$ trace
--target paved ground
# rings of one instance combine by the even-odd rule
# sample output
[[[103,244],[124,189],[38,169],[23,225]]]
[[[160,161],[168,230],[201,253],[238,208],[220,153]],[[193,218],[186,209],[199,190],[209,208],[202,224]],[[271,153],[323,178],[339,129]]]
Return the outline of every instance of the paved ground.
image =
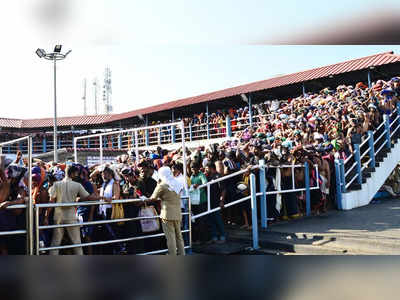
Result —
[[[323,215],[308,217],[293,221],[275,224],[271,226],[265,231],[260,230],[260,243],[262,250],[266,250],[266,254],[273,254],[272,250],[279,254],[338,254],[342,255],[361,254],[400,254],[400,199],[388,199],[367,206],[349,211],[331,211]],[[244,242],[249,242],[251,238],[251,232],[232,228],[228,229],[230,240]]]

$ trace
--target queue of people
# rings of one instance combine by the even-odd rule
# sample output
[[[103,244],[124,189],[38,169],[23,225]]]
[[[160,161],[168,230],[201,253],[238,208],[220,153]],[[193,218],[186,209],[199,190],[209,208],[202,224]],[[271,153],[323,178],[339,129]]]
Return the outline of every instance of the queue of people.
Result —
[[[266,173],[267,191],[291,189],[294,181],[295,188],[305,188],[305,170],[297,167],[293,172],[287,165],[308,163],[310,167],[310,185],[314,186],[318,181],[320,189],[311,191],[311,204],[314,213],[322,213],[335,206],[335,180],[333,164],[336,158],[346,158],[352,153],[354,136],[359,135],[363,140],[367,131],[376,129],[382,121],[385,114],[389,116],[399,102],[400,92],[400,77],[395,77],[388,81],[378,80],[369,88],[361,82],[353,86],[340,85],[335,89],[326,88],[317,93],[302,95],[296,98],[279,101],[267,101],[254,105],[258,118],[251,126],[247,116],[247,109],[231,109],[216,112],[211,123],[222,124],[219,120],[230,116],[234,134],[231,139],[218,144],[187,150],[185,163],[182,149],[166,150],[159,147],[153,151],[140,151],[138,158],[134,150],[117,158],[114,163],[88,167],[68,162],[62,164],[35,161],[33,169],[33,195],[35,203],[103,200],[101,205],[56,210],[44,209],[40,213],[40,224],[58,224],[99,220],[116,220],[122,217],[136,220],[97,225],[82,226],[79,232],[68,227],[64,230],[43,230],[40,235],[41,243],[46,246],[56,246],[62,243],[86,243],[108,240],[117,240],[119,242],[75,249],[76,254],[134,254],[156,251],[168,246],[169,254],[184,254],[189,237],[188,199],[184,196],[190,196],[192,213],[196,215],[207,210],[209,199],[211,208],[221,207],[220,211],[196,219],[192,226],[192,244],[226,243],[226,226],[239,226],[243,229],[250,230],[251,213],[248,201],[225,209],[225,205],[249,195],[249,179],[253,166],[264,160],[268,167]],[[27,196],[27,162],[22,160],[20,153],[14,162],[3,159],[0,168],[0,231],[21,228],[24,218],[23,211],[3,210],[9,205],[24,202]],[[277,194],[267,198],[268,218],[271,223],[300,217],[305,212],[305,195],[301,192]],[[0,239],[0,253],[15,253],[14,237],[4,237]],[[203,185],[241,170],[245,170],[238,175],[211,185],[210,200]],[[133,202],[120,205],[109,203],[121,199],[138,199]],[[200,125],[205,114],[199,114],[193,120]],[[147,234],[156,235],[154,238],[145,238]],[[240,116],[244,123],[235,122]],[[165,233],[166,239],[156,234]],[[286,165],[280,169],[271,166]],[[162,218],[160,224],[156,216]],[[318,172],[313,168],[318,165]]]

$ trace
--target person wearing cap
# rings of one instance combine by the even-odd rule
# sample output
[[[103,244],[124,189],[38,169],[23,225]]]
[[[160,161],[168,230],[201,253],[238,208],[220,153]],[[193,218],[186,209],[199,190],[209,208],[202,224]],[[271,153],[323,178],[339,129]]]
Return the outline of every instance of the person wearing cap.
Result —
[[[103,198],[93,194],[91,195],[86,191],[80,183],[73,181],[74,178],[79,176],[79,169],[75,166],[72,165],[67,167],[67,176],[63,181],[55,182],[49,190],[50,202],[57,203],[73,203],[78,201],[78,196],[80,197],[80,201],[90,201],[99,200]],[[60,245],[65,231],[67,232],[73,244],[81,244],[80,230],[79,225],[75,227],[57,228],[54,229],[52,238],[51,247],[56,247]],[[75,207],[56,207],[54,210],[54,225],[69,224],[73,224],[77,223],[75,211]],[[72,249],[76,255],[83,255],[82,247],[77,247]],[[51,250],[49,255],[58,255],[59,250]]]

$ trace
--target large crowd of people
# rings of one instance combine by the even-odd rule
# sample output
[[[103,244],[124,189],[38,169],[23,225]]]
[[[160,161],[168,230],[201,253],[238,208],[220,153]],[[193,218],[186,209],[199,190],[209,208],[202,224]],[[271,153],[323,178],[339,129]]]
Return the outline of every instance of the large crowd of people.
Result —
[[[134,150],[118,157],[114,163],[88,167],[68,161],[64,163],[34,161],[32,183],[34,203],[89,201],[99,199],[104,201],[102,205],[84,206],[73,208],[42,209],[39,220],[41,225],[117,219],[122,216],[126,218],[137,218],[147,213],[164,216],[161,225],[156,222],[135,220],[108,224],[66,228],[68,235],[64,235],[64,229],[40,230],[40,241],[42,246],[57,246],[63,243],[91,242],[138,237],[165,232],[167,237],[157,237],[149,239],[140,238],[129,241],[74,249],[77,254],[131,254],[155,251],[167,247],[170,254],[184,254],[183,244],[188,245],[189,234],[185,231],[189,228],[188,216],[183,213],[188,211],[187,192],[192,200],[192,213],[196,215],[207,210],[208,202],[206,188],[200,186],[224,176],[243,170],[240,174],[211,185],[210,198],[211,208],[222,207],[218,211],[199,218],[192,224],[192,244],[207,243],[224,243],[226,239],[225,225],[237,225],[244,229],[251,229],[249,201],[225,209],[226,204],[249,195],[249,179],[251,173],[259,173],[251,166],[258,165],[262,159],[269,166],[310,164],[310,185],[314,186],[319,183],[320,189],[311,191],[311,204],[314,213],[322,213],[335,206],[335,193],[334,158],[347,158],[352,153],[354,139],[357,135],[364,139],[366,131],[376,129],[382,121],[385,114],[390,115],[400,100],[400,77],[395,77],[388,81],[378,80],[369,89],[362,81],[353,86],[340,85],[335,89],[326,88],[317,93],[304,94],[296,98],[279,101],[267,101],[253,105],[258,119],[251,126],[248,120],[248,108],[232,109],[211,113],[209,121],[221,130],[225,128],[226,117],[230,115],[233,137],[224,142],[187,150],[186,156],[181,149],[166,150],[159,146],[156,150],[141,151],[137,158]],[[24,210],[5,210],[9,205],[26,202],[28,181],[27,162],[19,152],[15,161],[10,161],[2,157],[0,168],[0,231],[24,228]],[[269,222],[299,218],[305,211],[305,197],[303,192],[275,194],[267,200]],[[305,187],[305,173],[303,168],[295,168],[294,172],[288,167],[277,168],[269,167],[266,173],[267,191],[293,189],[293,183],[297,189]],[[23,238],[12,236],[0,236],[0,253],[17,253],[24,248]],[[139,199],[134,202],[121,205],[112,204],[107,202],[118,199]],[[197,114],[190,122],[203,124],[205,114]],[[68,191],[59,182],[76,182]],[[173,195],[178,195],[180,211],[176,209],[177,198]],[[257,189],[259,189],[259,176],[257,176]],[[175,210],[173,215],[167,210]],[[54,255],[58,251],[49,251]],[[183,158],[187,157],[186,165]]]

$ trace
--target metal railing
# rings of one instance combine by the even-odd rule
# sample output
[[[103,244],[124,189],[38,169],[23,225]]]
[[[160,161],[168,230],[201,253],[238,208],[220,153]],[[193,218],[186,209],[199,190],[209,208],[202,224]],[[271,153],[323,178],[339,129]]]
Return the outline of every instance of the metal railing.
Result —
[[[49,225],[40,225],[39,220],[39,213],[40,209],[47,208],[87,206],[95,206],[107,204],[117,204],[140,203],[144,202],[140,199],[125,199],[123,200],[113,200],[112,202],[96,201],[84,202],[62,203],[55,203],[37,204],[34,206],[35,222],[34,233],[35,231],[35,254],[38,255],[43,251],[67,249],[114,244],[161,237],[165,236],[165,233],[150,234],[131,237],[100,241],[76,244],[58,246],[40,247],[40,230],[74,227],[78,227],[96,225],[102,225],[123,222],[130,222],[148,219],[155,219],[160,218],[159,215],[151,217],[144,217],[126,218],[105,220],[76,223]],[[162,249],[154,251],[141,253],[137,255],[159,254],[168,252],[168,249]],[[188,212],[182,213],[182,216],[188,216],[190,225],[191,221],[191,213],[190,206]],[[191,236],[191,227],[188,228],[190,229],[182,230],[182,234],[187,233]],[[191,248],[191,238],[189,238],[189,244],[185,245],[185,249]],[[181,199],[188,199],[188,197],[181,197]]]
[[[391,149],[392,141],[399,135],[400,121],[400,104],[398,104],[396,109],[388,115],[387,114],[383,116],[383,122],[373,131],[369,131],[361,144],[353,144],[354,152],[345,160],[335,160],[335,165],[337,184],[337,189],[342,193],[346,192],[356,180],[359,185],[362,185],[363,175],[363,171],[369,168],[375,168],[375,160],[378,155],[380,155],[383,149]],[[336,195],[340,198],[341,198],[341,195]]]
[[[260,164],[250,168],[250,171],[259,170],[260,187],[259,185],[260,192],[257,192],[256,186],[255,175],[250,173],[250,195],[226,204],[223,206],[226,208],[236,205],[249,200],[251,201],[252,217],[253,245],[254,250],[258,248],[258,232],[257,209],[257,197],[261,197],[260,205],[261,219],[261,227],[265,229],[268,227],[267,218],[267,195],[273,195],[296,192],[306,192],[306,214],[308,217],[311,213],[311,208],[310,191],[320,188],[318,177],[319,177],[318,166],[315,166],[315,173],[316,181],[315,186],[310,186],[309,166],[306,162],[304,165],[292,165],[266,166],[264,160],[260,160]],[[292,168],[292,188],[290,189],[282,190],[279,184],[276,186],[277,190],[267,192],[266,177],[266,168]],[[244,169],[198,186],[197,189],[207,188],[207,210],[192,216],[193,220],[221,210],[221,207],[211,207],[211,200],[210,189],[211,185],[239,176],[249,171],[249,169]],[[304,188],[295,186],[295,168],[305,168],[304,177],[305,184]]]
[[[6,210],[19,209],[25,209],[26,221],[26,229],[19,229],[11,231],[6,231],[0,232],[0,236],[22,234],[26,235],[26,254],[31,255],[33,254],[33,209],[32,186],[32,138],[33,137],[29,136],[24,137],[9,141],[0,143],[0,154],[2,154],[4,147],[16,144],[25,143],[27,144],[26,153],[27,151],[28,171],[28,197],[25,198],[25,202],[28,204],[18,205],[10,205]]]

